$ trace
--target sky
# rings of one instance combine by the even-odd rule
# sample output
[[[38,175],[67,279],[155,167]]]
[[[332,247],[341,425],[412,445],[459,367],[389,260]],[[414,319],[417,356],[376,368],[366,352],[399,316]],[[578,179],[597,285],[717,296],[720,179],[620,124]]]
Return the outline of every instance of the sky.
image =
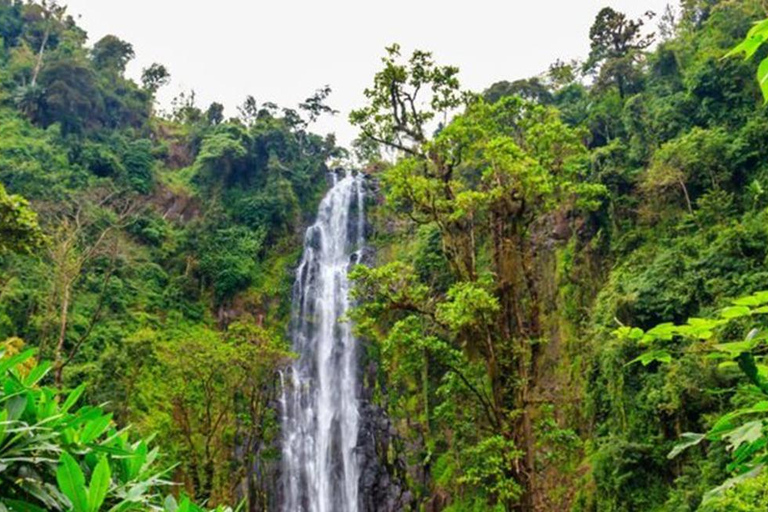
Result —
[[[318,122],[314,129],[321,133],[336,132],[339,142],[346,145],[358,134],[346,121],[349,111],[364,104],[363,90],[370,85],[386,46],[398,41],[406,55],[415,48],[432,51],[438,63],[458,66],[463,87],[479,92],[499,80],[513,80],[541,74],[557,59],[585,58],[589,51],[588,30],[601,7],[610,6],[636,18],[649,9],[661,15],[669,0],[433,0],[147,0],[60,0],[88,33],[90,44],[111,33],[133,44],[137,57],[128,67],[129,76],[138,79],[142,69],[157,61],[167,66],[173,79],[158,95],[160,108],[168,108],[171,99],[181,92],[194,90],[200,107],[206,108],[214,100],[225,105],[227,116],[236,116],[236,108],[250,94],[260,103],[270,101],[292,109],[326,83],[334,90],[327,103],[341,113]]]

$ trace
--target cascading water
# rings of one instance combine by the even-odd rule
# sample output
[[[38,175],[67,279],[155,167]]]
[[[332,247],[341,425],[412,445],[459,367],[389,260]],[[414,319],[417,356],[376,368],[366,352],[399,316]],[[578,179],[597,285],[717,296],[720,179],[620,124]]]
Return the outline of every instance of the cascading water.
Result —
[[[282,494],[282,510],[286,512],[357,512],[359,507],[358,494],[359,470],[355,455],[359,426],[356,343],[349,324],[343,320],[349,306],[348,269],[360,260],[364,237],[364,193],[362,176],[348,175],[340,178],[334,174],[334,184],[320,204],[317,222],[306,231],[303,258],[299,267],[294,287],[292,336],[294,350],[299,357],[283,376],[281,401],[283,441]]]

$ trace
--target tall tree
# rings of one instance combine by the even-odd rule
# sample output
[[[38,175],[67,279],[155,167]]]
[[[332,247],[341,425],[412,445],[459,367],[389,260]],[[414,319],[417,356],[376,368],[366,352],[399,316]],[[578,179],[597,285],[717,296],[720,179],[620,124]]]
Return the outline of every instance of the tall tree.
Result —
[[[108,295],[108,285],[115,270],[120,253],[119,231],[125,227],[139,206],[139,202],[107,190],[97,190],[89,194],[82,195],[71,205],[58,205],[48,216],[54,221],[50,223],[49,245],[47,258],[51,271],[51,286],[48,304],[51,328],[54,379],[57,387],[63,384],[63,371],[76,357],[83,346],[91,336],[96,325],[101,321]],[[71,328],[71,311],[77,299],[76,287],[94,261],[104,257],[108,263],[102,277],[102,283],[95,305],[84,328],[76,335]],[[43,330],[41,352],[49,348],[47,329]]]
[[[423,145],[427,142],[430,128],[435,120],[445,122],[449,113],[467,102],[468,95],[460,90],[456,67],[436,65],[430,52],[415,50],[407,62],[402,62],[400,45],[394,44],[386,49],[386,55],[382,60],[385,67],[374,76],[374,85],[364,91],[368,105],[351,113],[350,121],[359,127],[365,137],[408,154],[424,156]]]
[[[326,86],[317,90],[314,94],[299,105],[299,108],[308,114],[310,123],[314,123],[321,115],[325,114],[336,115],[338,112],[326,104],[326,100],[330,95],[332,91],[329,85]]]
[[[633,20],[607,6],[599,12],[590,30],[591,51],[584,69],[591,72],[597,72],[597,85],[601,87],[612,85],[616,86],[622,99],[633,89],[634,83],[638,77],[637,64],[642,55],[643,51],[653,43],[655,35],[642,33],[646,20],[650,20],[656,15],[649,10],[642,18]]]
[[[153,63],[152,65],[142,71],[141,81],[144,88],[154,94],[162,87],[166,85],[170,82],[170,73],[164,65],[156,63]]]
[[[467,361],[482,360],[491,391],[486,397],[480,384],[466,377],[471,373],[455,364],[455,358],[443,349],[438,367],[451,368],[474,397],[493,434],[504,440],[492,445],[505,447],[503,479],[515,478],[523,492],[513,492],[505,485],[489,499],[509,507],[518,500],[523,510],[533,510],[536,466],[532,419],[539,400],[535,395],[539,377],[539,341],[544,335],[542,312],[543,291],[550,285],[540,280],[536,261],[542,250],[532,241],[535,222],[556,211],[592,209],[603,188],[585,181],[586,150],[581,132],[566,127],[555,111],[511,96],[492,105],[463,93],[456,78],[457,68],[435,66],[428,53],[416,51],[408,64],[400,64],[395,46],[384,60],[385,68],[375,76],[375,87],[367,91],[369,106],[352,113],[352,122],[362,127],[362,135],[403,152],[405,156],[382,176],[389,204],[417,225],[434,226],[439,231],[443,250],[456,282],[443,297],[427,299],[410,285],[407,292],[389,285],[373,289],[399,291],[377,295],[391,311],[403,308],[422,320],[391,326],[407,346],[417,339],[436,340],[424,348],[429,352],[442,342],[464,353]],[[467,110],[448,121],[432,138],[427,135],[427,123],[463,103]],[[416,97],[421,90],[432,91],[431,108],[424,108]],[[481,247],[489,247],[489,262],[481,262]],[[407,337],[414,324],[429,326]]]
[[[98,70],[107,70],[121,74],[125,71],[127,64],[136,56],[132,45],[128,42],[124,41],[113,35],[106,35],[95,44],[91,53],[94,65]]]
[[[39,6],[41,10],[44,26],[43,31],[43,35],[38,52],[36,62],[31,81],[31,87],[35,87],[39,76],[43,68],[44,57],[52,31],[59,27],[66,14],[66,7],[58,5],[57,0],[42,0]]]

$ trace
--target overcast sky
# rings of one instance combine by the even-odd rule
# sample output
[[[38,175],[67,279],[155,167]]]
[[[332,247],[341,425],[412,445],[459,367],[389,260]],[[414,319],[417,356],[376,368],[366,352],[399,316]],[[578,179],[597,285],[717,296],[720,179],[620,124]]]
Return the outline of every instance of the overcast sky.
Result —
[[[138,78],[142,69],[155,61],[167,65],[172,75],[172,83],[159,93],[162,107],[180,92],[194,89],[202,108],[216,100],[226,105],[228,115],[236,115],[236,107],[250,94],[260,102],[270,101],[292,108],[326,83],[334,89],[329,103],[342,113],[317,125],[318,132],[335,132],[345,145],[357,134],[347,123],[348,111],[363,104],[362,92],[377,71],[384,47],[398,41],[406,53],[416,48],[432,51],[439,63],[460,66],[463,86],[479,92],[496,81],[523,78],[539,74],[557,59],[585,58],[589,50],[588,31],[599,9],[608,5],[636,17],[649,9],[661,14],[668,0],[216,0],[61,0],[89,34],[90,44],[109,33],[133,43],[138,58],[129,66],[129,75]]]

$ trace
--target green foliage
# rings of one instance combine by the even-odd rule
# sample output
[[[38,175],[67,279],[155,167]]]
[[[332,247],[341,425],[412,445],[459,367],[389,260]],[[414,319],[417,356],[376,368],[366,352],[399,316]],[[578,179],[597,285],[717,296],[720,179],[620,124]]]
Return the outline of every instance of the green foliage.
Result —
[[[684,198],[688,207],[706,192],[713,189],[732,188],[734,177],[729,165],[731,148],[731,139],[725,130],[721,129],[706,130],[695,128],[689,132],[664,144],[654,155],[652,164],[644,179],[643,187],[648,190],[648,193],[657,197],[665,197],[663,192],[673,189],[680,197]]]
[[[141,509],[158,499],[157,491],[167,483],[161,479],[164,472],[155,462],[157,451],[148,452],[146,442],[129,443],[127,433],[114,430],[110,417],[99,408],[87,407],[73,408],[85,389],[81,387],[66,395],[48,387],[38,387],[39,383],[51,369],[50,363],[24,365],[33,357],[33,349],[0,359],[0,381],[2,385],[0,421],[0,461],[4,470],[0,473],[3,484],[0,498],[14,510],[33,509],[95,511],[101,510],[105,501],[117,510]],[[83,467],[91,473],[90,484],[86,487]],[[111,467],[116,468],[113,480]]]
[[[750,30],[743,41],[729,52],[726,56],[744,54],[745,58],[749,59],[755,55],[768,38],[768,20],[763,20],[756,23]],[[768,59],[763,59],[759,64],[757,72],[757,79],[766,102],[768,102]]]
[[[233,227],[214,231],[206,236],[202,242],[201,247],[200,270],[202,274],[213,286],[218,302],[233,297],[236,293],[245,289],[250,285],[256,276],[258,254],[262,250],[263,238],[263,233],[255,233],[245,228]]]
[[[729,412],[717,419],[706,434],[687,433],[682,435],[683,441],[671,450],[667,458],[673,459],[685,450],[698,445],[706,440],[724,442],[733,459],[727,469],[737,475],[711,491],[704,496],[704,505],[748,476],[758,474],[768,456],[765,451],[766,443],[763,433],[767,419],[763,417],[768,410],[768,371],[760,354],[767,335],[754,328],[743,341],[723,341],[718,338],[731,332],[727,328],[731,323],[753,317],[759,322],[759,316],[768,314],[768,292],[762,291],[732,301],[732,305],[721,309],[715,318],[690,318],[684,326],[670,323],[661,324],[645,332],[636,328],[623,327],[616,332],[617,336],[634,340],[640,345],[652,347],[637,359],[646,366],[652,362],[672,363],[672,348],[677,340],[691,340],[692,344],[681,345],[683,350],[692,351],[718,364],[718,370],[725,372],[738,368],[744,376],[752,396],[746,405]],[[657,346],[668,347],[663,350],[652,348]],[[702,341],[707,344],[699,346]]]
[[[723,58],[764,11],[759,1],[718,2],[693,0],[683,3],[680,20],[667,13],[661,42],[652,48],[647,16],[634,20],[609,8],[599,14],[590,33],[592,52],[584,69],[596,76],[592,83],[582,82],[572,65],[557,64],[549,76],[496,84],[486,91],[487,102],[462,93],[456,81],[450,89],[456,111],[428,137],[407,105],[418,81],[424,90],[442,86],[433,61],[423,75],[391,49],[367,94],[368,104],[350,117],[367,139],[399,151],[396,162],[370,167],[381,179],[384,201],[375,214],[380,268],[357,271],[360,306],[354,317],[361,333],[378,342],[382,399],[407,443],[403,453],[420,499],[445,497],[454,510],[490,509],[499,505],[483,493],[487,483],[468,489],[462,482],[470,452],[497,434],[520,450],[513,465],[537,476],[536,506],[554,510],[697,510],[705,493],[726,480],[732,453],[761,440],[756,423],[717,444],[706,439],[670,464],[666,458],[683,432],[707,432],[725,413],[759,403],[761,351],[754,366],[739,354],[719,353],[718,358],[737,358],[722,368],[695,349],[697,337],[713,334],[739,340],[733,325],[684,324],[686,318],[712,317],[732,297],[764,288],[768,247],[764,193],[764,110],[758,109],[749,65]],[[683,331],[654,331],[672,339],[647,347],[637,347],[647,330],[665,322],[683,323]],[[744,323],[745,305],[735,304],[716,319]],[[531,507],[525,475],[507,473],[521,487],[521,508]],[[563,442],[571,453],[555,461],[545,458]],[[416,114],[440,115],[427,96]],[[585,442],[571,442],[547,432],[577,432]],[[612,338],[617,322],[640,327]],[[529,439],[534,438],[533,464],[526,458]],[[532,405],[518,398],[524,394],[545,404]],[[546,414],[549,398],[555,406],[555,419]],[[737,417],[736,429],[756,419]],[[701,438],[686,438],[692,447]]]
[[[123,73],[128,62],[134,58],[135,54],[131,44],[121,40],[113,35],[106,35],[94,44],[91,54],[94,65],[98,70],[107,70],[119,73]]]
[[[37,221],[37,215],[29,206],[28,202],[19,196],[7,194],[4,187],[0,183],[0,254],[8,251],[21,252],[30,252],[42,245],[43,241],[43,236]]]
[[[242,143],[243,133],[233,127],[234,129],[218,132],[204,140],[196,163],[209,174],[210,178],[219,181],[232,182],[235,178],[237,173],[242,170],[248,152]]]
[[[365,136],[380,143],[392,145],[407,152],[418,151],[418,145],[423,144],[428,138],[428,127],[438,114],[445,113],[460,106],[465,100],[465,96],[459,91],[458,68],[436,65],[430,53],[416,50],[406,62],[401,62],[401,50],[399,45],[395,44],[386,49],[387,54],[382,60],[385,67],[374,76],[374,85],[363,92],[370,103],[367,107],[353,111],[350,116],[350,121],[360,127]],[[428,96],[422,100],[420,93]]]
[[[503,503],[513,502],[518,499],[522,491],[518,483],[508,475],[508,467],[521,455],[509,441],[499,436],[495,436],[486,439],[466,452],[467,464],[464,474],[458,482],[480,489],[490,494]]]
[[[544,76],[493,84],[481,98],[461,89],[456,67],[439,65],[423,50],[404,58],[396,44],[388,49],[363,105],[350,116],[363,134],[355,149],[381,192],[371,204],[376,266],[357,269],[355,325],[367,343],[365,381],[397,433],[382,458],[409,488],[418,508],[455,510],[764,510],[765,475],[753,475],[765,459],[765,337],[761,308],[768,271],[768,139],[758,89],[766,96],[764,60],[755,66],[724,55],[764,58],[765,8],[759,0],[684,0],[678,21],[668,13],[657,45],[650,47],[649,15],[636,20],[607,7],[599,13],[589,33],[591,52],[586,64],[557,61]],[[170,77],[161,63],[145,69],[139,85],[123,75],[134,48],[112,35],[87,48],[85,33],[61,6],[0,0],[0,184],[0,303],[0,337],[24,337],[45,356],[59,352],[57,388],[39,387],[49,366],[26,363],[2,378],[4,386],[19,386],[32,402],[0,398],[4,415],[21,415],[0,445],[15,461],[0,472],[3,507],[16,510],[20,499],[53,510],[140,509],[200,511],[190,498],[160,500],[164,479],[150,448],[115,428],[131,423],[179,464],[173,473],[187,494],[214,505],[233,502],[236,489],[245,490],[250,509],[270,508],[266,472],[276,458],[275,369],[290,359],[283,339],[302,226],[315,212],[331,159],[345,156],[332,140],[307,131],[319,115],[334,114],[324,87],[293,110],[247,98],[237,119],[225,120],[220,103],[200,108],[193,93],[179,96],[166,116],[153,115],[154,96]],[[63,415],[75,422],[65,428],[39,411],[55,411],[84,382],[90,383],[86,406]],[[397,150],[395,162],[381,161],[381,145]],[[26,447],[45,455],[29,461]]]
[[[764,509],[768,503],[768,497],[767,478],[766,474],[762,474],[753,478],[746,479],[724,492],[722,496],[714,497],[706,504],[701,507],[702,512],[757,512]]]
[[[41,76],[41,85],[46,90],[44,100],[39,117],[34,118],[44,126],[60,123],[65,133],[77,133],[89,128],[93,128],[99,124],[105,115],[103,101],[98,89],[97,78],[86,62],[75,58],[71,58],[54,62],[47,66]]]
[[[665,471],[663,456],[652,443],[640,443],[615,439],[604,439],[604,443],[592,456],[591,460],[594,477],[597,483],[596,493],[596,510],[630,511],[635,510],[653,510],[659,502],[663,502],[665,497],[665,480],[668,476]]]
[[[168,84],[170,80],[170,74],[165,66],[161,64],[155,63],[142,71],[141,81],[144,88],[154,94],[161,87]]]
[[[151,140],[141,139],[130,143],[126,149],[123,159],[123,165],[125,169],[128,182],[131,188],[136,191],[143,194],[147,194],[152,191],[153,183],[153,176],[152,169],[154,165],[154,160]]]
[[[642,19],[632,20],[627,18],[625,14],[616,11],[609,7],[605,7],[599,12],[590,30],[591,52],[584,68],[589,71],[599,70],[596,83],[596,88],[604,88],[615,85],[618,90],[619,95],[623,98],[628,94],[636,90],[640,74],[637,66],[643,55],[643,51],[653,43],[654,35],[641,33],[646,20]],[[655,15],[649,11],[644,17],[649,20]]]
[[[282,340],[289,318],[291,271],[301,244],[301,227],[312,214],[327,183],[328,159],[341,154],[333,139],[309,132],[309,121],[332,110],[325,103],[330,90],[322,89],[295,110],[250,101],[248,118],[225,120],[220,103],[201,111],[193,94],[182,95],[168,115],[153,112],[155,93],[171,79],[167,67],[157,63],[144,70],[140,84],[125,76],[125,68],[135,55],[130,43],[109,35],[87,47],[86,34],[56,2],[21,2],[0,0],[0,298],[0,340],[24,338],[45,358],[54,359],[53,384],[57,390],[89,383],[88,408],[99,403],[114,419],[109,428],[133,424],[145,436],[157,435],[158,448],[179,464],[173,473],[188,496],[215,505],[235,502],[243,489],[250,509],[269,506],[262,469],[274,464],[278,425],[274,410],[275,370],[290,358]],[[112,453],[107,455],[111,484],[101,509],[119,509],[118,499],[137,499],[154,491],[148,488],[128,494]],[[78,449],[70,452],[81,470],[86,497],[93,486],[96,467],[105,475],[98,457]],[[183,497],[165,503],[166,510],[202,510]],[[80,479],[73,469],[70,495],[82,510]],[[54,486],[60,455],[52,455],[45,481]],[[225,413],[216,425],[206,421],[206,405]],[[164,504],[152,497],[150,505],[135,504],[134,509],[160,509]],[[215,385],[216,397],[205,391],[206,380]]]
[[[116,430],[111,414],[106,414],[101,408],[88,406],[75,407],[85,390],[83,385],[68,393],[39,385],[53,366],[49,363],[38,364],[33,360],[34,349],[17,353],[0,353],[0,479],[3,483],[0,493],[0,506],[5,510],[55,510],[85,512],[142,510],[153,509],[172,510],[173,498],[163,499],[162,493],[170,490],[172,484],[164,477],[171,470],[160,463],[158,448],[149,449],[149,440],[132,441],[126,430]],[[187,510],[201,510],[185,499]]]
[[[531,492],[521,465],[530,464],[521,445],[531,446],[534,442],[523,426],[531,410],[521,399],[530,383],[513,372],[530,357],[534,334],[523,324],[540,325],[535,306],[527,307],[532,297],[521,291],[532,275],[511,271],[532,257],[529,233],[534,220],[558,211],[586,212],[596,209],[605,188],[587,179],[587,152],[582,133],[563,124],[555,110],[509,96],[491,104],[461,93],[452,68],[436,66],[426,53],[416,51],[409,64],[398,65],[396,46],[384,61],[384,69],[375,77],[375,87],[368,91],[369,106],[354,113],[351,118],[369,139],[402,151],[404,157],[381,173],[388,208],[434,236],[432,244],[417,244],[418,254],[395,260],[374,270],[357,270],[358,293],[363,303],[354,317],[361,332],[379,341],[389,390],[388,400],[392,417],[406,416],[427,434],[423,442],[427,460],[458,461],[454,471],[448,464],[438,484],[453,494],[454,502],[509,507]],[[430,139],[424,133],[424,126],[448,104],[433,103],[419,114],[390,103],[387,97],[401,95],[406,106],[420,88],[430,87],[454,107],[465,101],[466,109]],[[412,265],[442,265],[443,277],[437,281],[426,268],[414,269]],[[488,465],[487,450],[500,450],[492,465]],[[521,295],[509,299],[511,288]],[[484,456],[487,466],[478,466]]]
[[[9,112],[0,112],[0,179],[11,192],[20,194],[30,199],[60,199],[66,197],[72,188],[84,185],[86,175],[69,164],[66,148],[59,145],[59,138],[55,129],[43,130],[36,128],[28,122]]]

